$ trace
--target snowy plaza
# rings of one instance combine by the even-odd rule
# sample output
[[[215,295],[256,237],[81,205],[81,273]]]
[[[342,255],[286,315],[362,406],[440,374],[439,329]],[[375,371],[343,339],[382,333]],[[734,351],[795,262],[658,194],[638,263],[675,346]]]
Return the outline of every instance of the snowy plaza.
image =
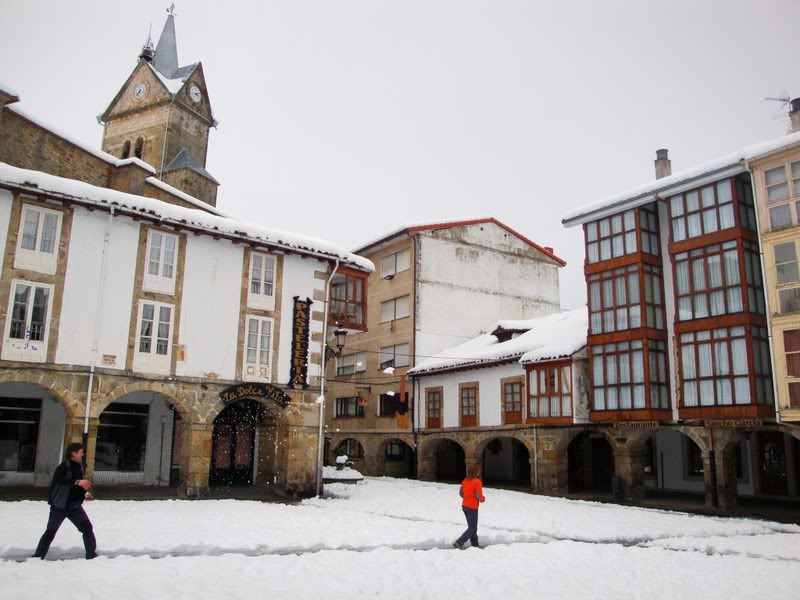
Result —
[[[30,554],[46,522],[47,507],[44,502],[11,502],[0,505],[0,586],[4,597],[17,599],[57,597],[64,590],[78,589],[85,598],[252,598],[257,596],[307,598],[486,598],[696,598],[701,579],[704,598],[791,597],[800,587],[800,526],[745,519],[727,519],[537,496],[519,492],[488,488],[480,513],[479,536],[483,549],[454,550],[450,544],[465,528],[456,485],[384,478],[369,478],[357,485],[326,485],[326,497],[290,505],[229,500],[189,501],[97,501],[87,506],[98,538],[100,558],[85,562],[79,533],[68,523],[61,528],[46,561],[22,560]]]

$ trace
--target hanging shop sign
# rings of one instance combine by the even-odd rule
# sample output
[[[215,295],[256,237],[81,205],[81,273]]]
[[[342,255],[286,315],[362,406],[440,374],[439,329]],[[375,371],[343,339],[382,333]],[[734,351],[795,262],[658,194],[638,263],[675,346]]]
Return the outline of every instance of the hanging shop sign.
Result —
[[[270,384],[262,383],[247,383],[229,387],[219,394],[224,403],[227,404],[244,399],[263,398],[275,401],[283,407],[285,407],[290,403],[290,398],[282,389]]]
[[[308,357],[310,330],[310,309],[312,299],[300,300],[299,296],[294,296],[292,352],[290,367],[290,387],[304,389],[310,387],[307,381],[308,367]]]
[[[705,426],[711,428],[758,428],[763,425],[763,421],[760,419],[721,419],[719,420],[708,420],[704,421]]]

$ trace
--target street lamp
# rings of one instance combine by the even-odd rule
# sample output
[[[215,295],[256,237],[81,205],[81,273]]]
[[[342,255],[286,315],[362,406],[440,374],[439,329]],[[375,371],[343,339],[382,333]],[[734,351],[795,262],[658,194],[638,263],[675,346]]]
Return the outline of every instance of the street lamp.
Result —
[[[334,343],[336,350],[329,345],[326,345],[326,350],[325,357],[326,363],[332,356],[340,357],[346,342],[347,331],[337,326],[337,329],[333,331],[334,337]]]

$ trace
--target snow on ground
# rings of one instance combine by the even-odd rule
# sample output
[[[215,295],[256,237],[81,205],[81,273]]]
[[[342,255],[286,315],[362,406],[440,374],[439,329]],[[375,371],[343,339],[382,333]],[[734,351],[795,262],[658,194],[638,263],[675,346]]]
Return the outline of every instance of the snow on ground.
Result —
[[[323,466],[323,480],[363,480],[364,478],[362,474],[354,468],[348,467],[344,467],[340,469],[330,466]]]
[[[535,496],[513,491],[485,489],[487,500],[480,512],[480,540],[485,549],[453,550],[449,544],[465,529],[456,485],[368,477],[357,485],[329,484],[326,493],[336,496],[289,505],[227,500],[122,502],[97,500],[86,507],[95,525],[101,557],[95,560],[13,562],[31,554],[46,521],[47,507],[43,502],[0,502],[0,588],[6,598],[58,597],[60,589],[79,589],[90,598],[249,598],[283,592],[299,598],[425,598],[505,596],[512,599],[545,594],[550,598],[696,598],[702,589],[703,598],[761,598],[773,594],[790,597],[800,586],[800,527],[763,521],[717,518]],[[82,558],[79,533],[65,522],[47,558]]]

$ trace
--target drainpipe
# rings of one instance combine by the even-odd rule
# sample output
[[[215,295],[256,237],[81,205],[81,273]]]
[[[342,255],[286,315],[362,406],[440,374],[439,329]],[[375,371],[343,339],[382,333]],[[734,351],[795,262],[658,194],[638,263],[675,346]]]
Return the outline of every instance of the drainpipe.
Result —
[[[756,199],[756,184],[752,170],[748,161],[741,161],[748,173],[750,178],[753,199],[759,250],[759,257],[762,274],[762,289],[765,303],[768,338],[768,343],[770,351],[770,365],[772,372],[772,378],[773,396],[775,408],[776,421],[781,425],[781,417],[776,374],[776,361],[774,349],[772,325],[770,316],[772,313],[769,303],[768,289],[766,283],[766,272],[764,255],[758,206]]]
[[[419,452],[418,437],[418,433],[416,423],[416,403],[419,397],[419,391],[420,383],[418,378],[413,378],[414,384],[412,387],[413,395],[414,393],[413,401],[409,403],[408,409],[411,411],[412,432],[414,444],[414,455],[415,459],[414,464],[414,479],[418,479]]]
[[[89,378],[83,428],[82,441],[85,450],[84,459],[84,465],[87,461],[88,447],[89,417],[90,417],[97,352],[98,352],[98,342],[99,334],[102,318],[102,311],[105,285],[107,270],[107,261],[109,250],[112,220],[114,216],[115,207],[111,205],[108,219],[106,224],[101,262],[101,271],[100,284],[98,289],[90,364]]]
[[[325,285],[325,300],[323,314],[323,343],[322,343],[320,395],[318,401],[320,405],[319,412],[318,440],[316,473],[316,497],[321,496],[322,479],[323,429],[324,423],[325,401],[326,363],[326,355],[328,343],[327,338],[328,314],[328,309],[330,298],[330,284],[338,269],[340,262],[336,260],[335,265]]]

